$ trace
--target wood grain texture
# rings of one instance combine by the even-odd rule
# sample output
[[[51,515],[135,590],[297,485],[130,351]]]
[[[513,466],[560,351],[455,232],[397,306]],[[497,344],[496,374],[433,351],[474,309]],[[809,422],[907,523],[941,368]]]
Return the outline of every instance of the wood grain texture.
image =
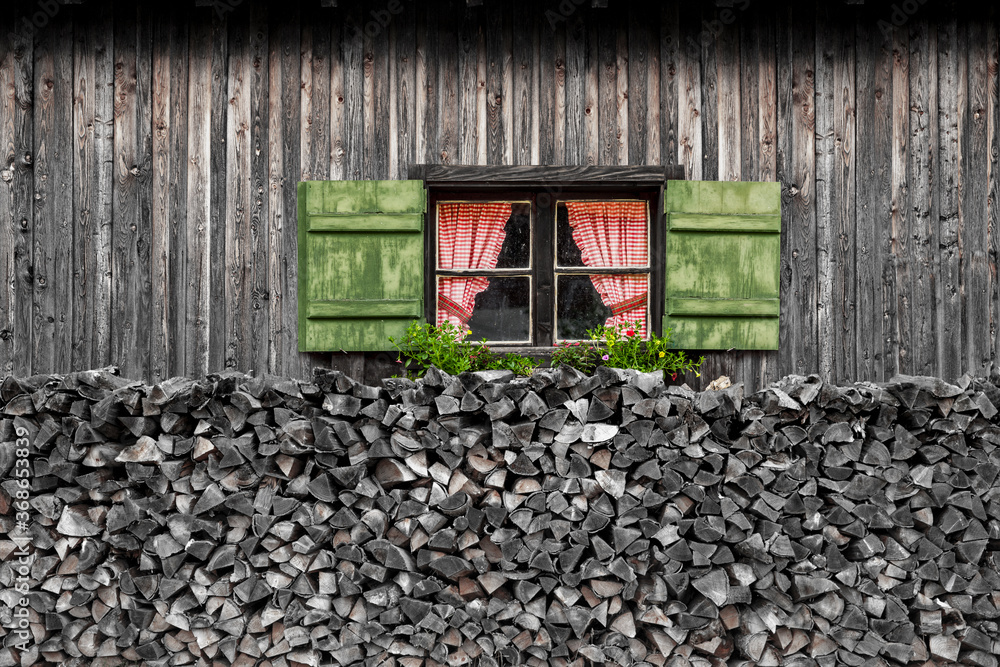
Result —
[[[936,229],[939,201],[935,189],[939,175],[936,149],[938,133],[937,76],[937,34],[935,26],[929,23],[917,23],[911,27],[909,41],[910,149],[908,167],[908,181],[910,185],[909,208],[911,216],[910,269],[910,298],[913,321],[911,329],[911,370],[917,374],[933,374],[936,368],[937,346],[934,318],[928,315],[935,312],[935,283],[937,279],[934,263],[937,238]]]
[[[939,168],[938,196],[940,203],[937,232],[939,249],[937,260],[936,311],[936,329],[938,348],[938,372],[948,378],[961,374],[963,363],[963,349],[956,341],[965,341],[961,293],[961,207],[960,188],[962,184],[961,161],[961,141],[963,110],[966,94],[966,71],[964,54],[959,52],[959,28],[956,20],[952,18],[938,24],[938,96]]]
[[[902,26],[884,30],[885,12],[867,4],[845,10],[818,4],[726,6],[666,3],[651,13],[637,4],[620,11],[580,6],[548,12],[530,3],[456,4],[452,13],[404,2],[384,25],[370,14],[379,6],[295,6],[247,0],[229,11],[156,9],[103,2],[65,10],[45,29],[0,44],[0,143],[3,147],[0,332],[0,372],[30,373],[121,364],[125,372],[154,381],[173,374],[199,375],[229,366],[306,377],[330,356],[297,352],[295,182],[304,179],[405,178],[414,164],[555,165],[681,164],[690,179],[778,180],[784,188],[781,345],[777,352],[716,355],[708,368],[754,387],[790,372],[818,372],[839,381],[885,379],[898,371],[956,376],[993,371],[999,348],[996,226],[998,113],[996,16],[984,7],[954,15],[941,7],[923,9]],[[376,356],[355,355],[338,362],[366,377],[389,365]]]
[[[229,58],[228,19],[224,16],[213,15],[211,36],[210,163],[209,287],[210,291],[208,328],[209,332],[208,361],[209,372],[217,372],[232,365],[227,346],[227,268],[224,259],[226,255],[226,231],[230,212],[228,208],[228,196],[230,181],[227,171],[228,144],[227,137],[229,101]]]
[[[54,17],[51,29],[39,35],[35,45],[34,85],[35,95],[34,134],[34,185],[35,189],[33,249],[34,265],[34,289],[32,309],[33,345],[31,367],[33,373],[50,372],[70,368],[72,363],[73,273],[73,57],[72,47],[73,24],[68,15]]]
[[[185,331],[185,373],[200,375],[209,373],[209,362],[212,280],[211,268],[215,263],[211,245],[212,215],[211,167],[212,151],[211,129],[212,125],[212,53],[205,50],[202,45],[212,42],[212,25],[201,22],[190,26],[187,47],[189,64],[187,82],[188,89],[186,115],[188,130],[186,139],[188,160],[186,172],[187,183],[185,252],[187,257],[186,266],[184,327]]]
[[[960,47],[967,55],[967,67],[966,101],[959,112],[963,114],[961,144],[961,172],[963,176],[961,208],[962,274],[965,318],[963,371],[979,376],[988,375],[991,369],[993,348],[990,326],[991,310],[995,300],[992,296],[988,263],[989,225],[972,222],[988,220],[988,163],[995,157],[988,153],[987,117],[990,74],[987,70],[989,59],[987,48],[997,48],[988,44],[985,22],[970,22],[965,25],[965,48]]]

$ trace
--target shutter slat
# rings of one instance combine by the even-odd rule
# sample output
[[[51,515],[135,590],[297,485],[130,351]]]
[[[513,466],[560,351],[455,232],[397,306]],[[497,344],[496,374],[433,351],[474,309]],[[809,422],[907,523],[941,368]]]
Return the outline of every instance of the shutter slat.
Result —
[[[668,220],[670,231],[729,232],[756,233],[775,233],[780,232],[781,222],[780,215],[749,215],[745,216],[671,213]]]
[[[345,299],[321,301],[310,300],[307,307],[307,315],[308,319],[375,318],[400,317],[411,319],[419,319],[423,314],[423,304],[421,299],[390,299],[352,300]]]
[[[298,259],[299,275],[299,349],[303,351],[377,351],[391,348],[389,337],[401,338],[411,322],[423,317],[424,261],[423,221],[426,199],[422,181],[327,181],[299,183]]]
[[[667,232],[664,330],[670,328],[674,344],[687,349],[778,349],[780,302],[780,183],[669,181],[664,196]]]

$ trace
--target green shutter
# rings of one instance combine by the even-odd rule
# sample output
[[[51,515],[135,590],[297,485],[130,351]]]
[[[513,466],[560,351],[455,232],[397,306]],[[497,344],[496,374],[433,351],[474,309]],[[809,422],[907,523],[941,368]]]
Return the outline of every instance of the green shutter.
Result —
[[[668,181],[665,194],[666,234],[666,276],[664,329],[671,328],[673,342],[684,349],[777,349],[779,333],[780,205],[780,183]]]
[[[312,181],[298,183],[298,271],[299,347],[300,351],[373,351],[390,349],[389,336],[400,337],[411,321],[423,318],[424,260],[423,220],[426,207],[425,192],[422,181]]]

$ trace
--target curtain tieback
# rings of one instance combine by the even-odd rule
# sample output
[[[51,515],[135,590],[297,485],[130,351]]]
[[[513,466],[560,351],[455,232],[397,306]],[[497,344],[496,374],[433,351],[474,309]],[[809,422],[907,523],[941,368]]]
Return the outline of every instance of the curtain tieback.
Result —
[[[456,317],[461,321],[463,327],[467,327],[468,323],[472,316],[471,312],[465,309],[459,304],[453,300],[443,295],[439,295],[439,301],[442,309],[450,313]]]
[[[647,302],[647,294],[644,293],[635,297],[618,302],[613,304],[609,304],[609,308],[611,309],[613,316],[619,316],[630,311],[646,306]]]

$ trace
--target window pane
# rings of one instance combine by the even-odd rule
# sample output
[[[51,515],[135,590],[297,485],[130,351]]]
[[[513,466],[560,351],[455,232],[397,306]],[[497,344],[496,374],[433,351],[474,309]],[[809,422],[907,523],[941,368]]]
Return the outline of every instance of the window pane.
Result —
[[[558,266],[571,267],[585,266],[598,268],[630,267],[648,267],[649,241],[648,208],[646,201],[569,201],[557,203],[556,257]]]
[[[437,212],[438,267],[444,269],[528,268],[530,264],[530,205],[522,202],[439,202]]]
[[[648,274],[606,275],[608,274],[590,276],[572,275],[557,275],[556,321],[556,336],[558,340],[576,340],[589,338],[587,331],[604,325],[631,324],[639,322],[639,334],[646,338],[648,305]]]
[[[512,212],[505,228],[505,238],[497,261],[496,268],[528,268],[530,263],[531,238],[530,233],[530,203],[513,203]]]
[[[438,323],[447,320],[459,326],[465,326],[472,331],[469,339],[511,342],[530,342],[531,335],[530,306],[531,289],[529,277],[438,277]]]

